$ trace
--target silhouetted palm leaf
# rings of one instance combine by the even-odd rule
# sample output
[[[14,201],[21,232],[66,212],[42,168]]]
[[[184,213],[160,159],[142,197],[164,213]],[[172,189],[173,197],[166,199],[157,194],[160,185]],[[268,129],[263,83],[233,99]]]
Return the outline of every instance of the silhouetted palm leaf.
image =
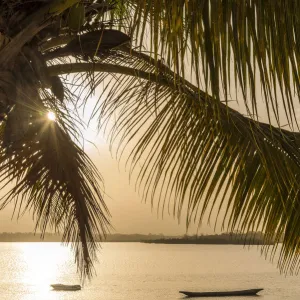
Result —
[[[74,250],[77,263],[83,279],[92,275],[92,268],[98,248],[96,238],[105,236],[109,228],[109,223],[108,219],[109,213],[101,194],[101,188],[99,184],[102,180],[96,168],[84,152],[72,139],[75,134],[76,127],[73,121],[68,119],[68,112],[63,110],[56,103],[57,122],[49,121],[47,117],[48,109],[45,104],[51,107],[51,99],[48,94],[44,92],[41,99],[37,90],[32,84],[32,78],[27,78],[20,72],[17,77],[16,83],[18,100],[14,105],[14,109],[9,113],[2,137],[3,141],[0,156],[0,180],[6,183],[9,178],[15,180],[15,185],[1,200],[1,209],[13,201],[18,215],[28,210],[32,210],[36,223],[36,229],[40,230],[43,236],[47,229],[51,229],[63,234],[63,241],[67,243],[71,242]],[[72,125],[71,136],[67,130],[68,123]]]
[[[299,70],[300,56],[298,44],[299,40],[300,17],[298,13],[300,9],[300,1],[296,1],[250,0],[252,1],[202,0],[181,1],[131,0],[122,3],[124,9],[120,11],[125,24],[130,24],[133,37],[154,54],[156,60],[160,54],[171,67],[180,75],[188,74],[192,68],[197,83],[218,99],[230,100],[230,93],[234,93],[235,88],[241,88],[243,99],[249,111],[249,115],[258,116],[258,109],[257,104],[261,95],[256,91],[262,89],[268,114],[270,121],[274,115],[277,125],[283,124],[279,117],[280,98],[283,98],[283,107],[289,124],[292,128],[298,122],[295,113],[295,101],[300,91]],[[188,57],[191,63],[187,65]],[[260,89],[257,88],[260,83]]]
[[[299,234],[296,229],[300,224],[299,196],[300,154],[300,134],[276,128],[245,117],[221,103],[216,106],[215,99],[182,79],[174,83],[172,71],[165,66],[157,68],[153,59],[144,54],[122,48],[123,56],[117,55],[111,56],[112,64],[108,62],[96,63],[90,66],[95,71],[108,72],[107,75],[94,73],[93,82],[99,84],[106,81],[105,97],[95,110],[104,127],[112,119],[114,124],[109,133],[113,142],[116,138],[121,143],[120,150],[134,141],[134,147],[131,153],[132,173],[138,165],[138,184],[143,191],[143,196],[158,204],[158,210],[163,211],[167,209],[180,219],[183,207],[187,207],[187,227],[192,222],[201,223],[206,212],[211,214],[213,209],[224,210],[223,226],[230,230],[239,229],[246,233],[255,230],[262,230],[265,234],[265,243],[284,241],[279,263],[282,270],[298,270],[298,255],[296,251],[300,244]],[[88,70],[88,64],[77,63],[50,67],[50,73],[59,74]],[[84,84],[87,78],[79,75],[74,78]],[[118,74],[115,79],[108,82],[108,76],[113,73]],[[268,253],[269,245],[263,249]]]
[[[147,1],[141,0],[119,1],[34,1],[30,7],[22,0],[16,2],[12,0],[2,5],[2,18],[17,26],[13,30],[0,20],[1,32],[0,64],[6,75],[0,76],[2,112],[7,118],[6,126],[0,125],[4,148],[0,151],[0,173],[3,181],[10,177],[18,181],[16,186],[3,200],[3,206],[19,197],[25,209],[32,208],[43,233],[48,223],[56,229],[64,229],[64,241],[75,241],[76,257],[83,275],[89,275],[96,248],[94,234],[100,231],[105,234],[108,222],[105,217],[108,213],[96,183],[100,176],[81,149],[71,140],[76,138],[75,122],[64,107],[67,100],[76,105],[81,101],[85,102],[100,84],[104,83],[100,97],[104,99],[95,106],[93,117],[98,117],[102,127],[111,119],[115,122],[109,132],[112,143],[118,138],[120,154],[126,145],[134,145],[131,153],[132,173],[139,163],[138,183],[143,190],[144,197],[158,202],[158,208],[163,212],[166,208],[179,218],[186,202],[187,206],[187,227],[193,221],[201,223],[205,213],[225,209],[223,225],[231,230],[238,228],[245,232],[260,229],[264,231],[266,242],[283,239],[280,260],[282,270],[297,270],[299,261],[299,165],[299,134],[283,130],[279,116],[280,94],[289,126],[293,129],[296,122],[294,94],[299,95],[299,50],[296,43],[299,39],[299,1],[197,1]],[[102,55],[81,55],[68,49],[70,58],[62,56],[66,45],[94,32],[101,32],[112,25],[127,29],[125,33],[113,31],[128,40],[127,35],[131,36],[133,46],[142,45],[149,49],[150,56],[119,45],[118,41]],[[255,91],[260,79],[270,123],[274,114],[278,128],[257,122],[258,98]],[[223,97],[227,105],[233,88],[241,88],[243,101],[251,118],[246,118],[220,101]],[[50,106],[59,116],[57,123],[49,123],[42,117]],[[7,92],[12,80],[6,81],[7,75],[17,74],[18,94]],[[70,82],[65,81],[62,89],[60,75],[75,73]],[[184,78],[189,70],[196,83],[195,87]],[[186,59],[192,62],[187,68]],[[44,65],[48,56],[48,68]],[[202,79],[203,91],[199,89]],[[14,3],[19,4],[19,12]]]

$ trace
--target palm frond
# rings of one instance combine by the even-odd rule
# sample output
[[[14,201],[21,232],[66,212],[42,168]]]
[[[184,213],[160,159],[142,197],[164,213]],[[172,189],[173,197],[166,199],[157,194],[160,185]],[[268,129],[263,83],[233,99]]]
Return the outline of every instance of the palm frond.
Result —
[[[262,90],[268,115],[269,121],[276,122],[278,126],[283,123],[280,119],[280,109],[284,110],[288,122],[291,128],[297,124],[295,109],[295,102],[298,97],[300,87],[299,76],[300,54],[298,46],[300,22],[299,13],[300,1],[275,1],[271,0],[263,1],[258,0],[244,1],[226,1],[203,0],[181,1],[132,0],[127,2],[119,1],[124,8],[120,16],[125,18],[124,24],[131,24],[131,34],[136,40],[135,44],[143,46],[151,52],[156,61],[161,56],[176,73],[184,77],[189,71],[195,79],[196,84],[217,99],[223,99],[227,102],[230,98],[230,94],[237,88],[241,88],[243,99],[249,114],[258,117],[258,104],[260,100],[260,95],[257,91]],[[187,60],[190,56],[191,64],[187,66]],[[283,108],[281,108],[281,96]]]
[[[281,129],[280,97],[290,129],[297,125],[294,99],[299,93],[299,49],[296,42],[299,38],[299,1],[184,1],[147,1],[139,0],[104,2],[96,7],[99,2],[69,0],[43,4],[38,0],[34,4],[38,9],[37,14],[30,9],[20,16],[17,22],[12,18],[17,9],[4,11],[4,19],[22,25],[12,32],[5,27],[1,53],[0,64],[8,74],[13,73],[17,78],[17,95],[8,91],[12,80],[0,78],[2,106],[14,107],[1,129],[0,174],[2,182],[13,177],[17,184],[2,200],[2,207],[13,201],[24,210],[32,209],[39,227],[45,232],[47,225],[64,232],[64,241],[74,241],[77,262],[83,276],[90,275],[96,248],[95,234],[108,231],[108,213],[97,183],[101,179],[93,165],[72,139],[76,138],[75,124],[63,107],[66,97],[77,106],[79,97],[84,104],[101,83],[103,87],[100,96],[106,99],[94,107],[93,117],[98,116],[100,125],[105,127],[112,118],[115,124],[108,130],[112,141],[118,140],[121,155],[125,145],[134,144],[130,157],[132,172],[138,171],[137,185],[142,188],[144,197],[157,205],[161,211],[169,210],[180,219],[183,209],[187,204],[187,227],[192,222],[201,222],[206,212],[226,210],[222,225],[232,230],[237,228],[245,232],[260,229],[265,233],[265,243],[283,240],[279,265],[284,272],[299,270],[299,194],[300,134]],[[98,55],[98,43],[93,55],[80,47],[76,54],[68,45],[107,27],[112,27],[116,24],[132,37],[134,46],[148,46],[151,56],[129,49],[118,43]],[[270,124],[274,115],[278,128],[258,122],[258,96],[255,92],[260,79]],[[247,118],[227,106],[233,88],[241,88],[243,101],[251,118]],[[56,123],[47,123],[43,117],[48,107],[52,107],[60,117]],[[69,83],[55,76],[77,72]],[[38,53],[25,52],[29,42],[37,46]],[[195,85],[185,80],[188,70],[192,75]],[[117,32],[127,43],[129,39],[124,33]],[[186,58],[191,60],[190,71],[186,66]],[[74,3],[79,4],[62,13]],[[147,30],[151,35],[148,42]]]
[[[59,113],[59,108],[56,104],[57,122],[52,122],[47,119],[48,108],[51,104],[51,98],[47,98],[47,93],[43,93],[41,98],[36,89],[23,74],[19,74],[17,82],[17,100],[13,110],[8,116],[2,137],[2,148],[0,154],[0,181],[5,183],[10,179],[16,184],[1,200],[1,208],[5,207],[8,203],[13,202],[18,216],[28,210],[32,211],[36,222],[36,229],[40,229],[42,237],[48,228],[63,233],[63,242],[72,244],[77,264],[83,279],[92,275],[93,262],[96,258],[97,243],[96,238],[105,236],[110,227],[108,218],[109,214],[107,207],[102,197],[102,190],[100,184],[102,179],[96,168],[88,157],[79,146],[74,143],[71,136],[68,132],[68,113]],[[70,121],[74,131],[74,123]]]
[[[193,222],[201,224],[206,212],[211,216],[213,210],[225,211],[222,226],[231,230],[238,229],[246,233],[250,231],[261,230],[265,233],[265,253],[269,251],[269,243],[275,242],[274,252],[279,242],[283,239],[279,267],[285,272],[298,270],[300,241],[298,229],[299,212],[300,138],[299,133],[291,132],[247,118],[223,104],[215,105],[215,99],[183,79],[175,81],[171,70],[164,66],[157,68],[153,59],[142,53],[121,49],[122,55],[111,56],[111,61],[88,64],[79,63],[50,67],[50,73],[59,74],[89,70],[108,72],[93,75],[93,84],[105,83],[101,105],[94,109],[102,126],[106,126],[111,120],[114,124],[109,132],[112,141],[116,140],[120,143],[119,154],[126,145],[134,145],[129,159],[131,163],[131,172],[138,172],[137,186],[142,189],[144,198],[156,203],[160,211],[168,210],[180,219],[183,208],[187,207],[187,227]],[[108,77],[112,72],[118,75],[113,79]],[[78,74],[82,84],[86,82],[85,78]]]

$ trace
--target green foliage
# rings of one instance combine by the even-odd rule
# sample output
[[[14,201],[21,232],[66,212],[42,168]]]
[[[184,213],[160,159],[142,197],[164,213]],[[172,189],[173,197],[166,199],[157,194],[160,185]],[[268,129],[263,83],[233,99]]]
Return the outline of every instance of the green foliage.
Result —
[[[85,8],[84,4],[78,3],[70,8],[67,19],[68,19],[68,23],[67,21],[68,26],[71,30],[78,31],[79,31],[82,26],[84,25],[85,21]]]
[[[51,4],[49,10],[48,10],[50,14],[54,14],[58,15],[65,11],[67,9],[73,6],[73,7],[80,2],[82,1],[78,0],[53,0]]]
[[[123,4],[128,9],[124,15],[126,22],[132,25],[134,36],[139,43],[147,46],[157,59],[159,53],[168,64],[173,67],[176,73],[183,76],[190,71],[186,66],[186,58],[190,57],[192,73],[196,78],[197,85],[202,86],[205,91],[211,92],[212,96],[218,100],[223,99],[227,102],[234,88],[240,87],[242,92],[244,102],[247,108],[249,116],[258,117],[258,104],[260,95],[257,91],[259,83],[266,103],[269,119],[274,115],[278,126],[282,125],[279,118],[279,97],[283,98],[283,105],[289,126],[293,129],[297,121],[294,105],[300,91],[299,72],[300,59],[298,43],[300,38],[299,34],[300,20],[299,16],[300,2],[285,0],[279,1],[267,0],[263,1],[259,0],[244,1],[184,0],[130,0]],[[150,30],[150,34],[144,33]]]
[[[226,213],[223,217],[223,226],[231,230],[239,229],[243,232],[262,230],[265,234],[264,240],[266,244],[264,251],[268,253],[271,242],[276,241],[273,251],[275,251],[279,242],[283,242],[279,264],[282,271],[296,272],[298,257],[294,252],[299,246],[298,222],[299,218],[299,193],[300,157],[299,153],[300,141],[299,134],[276,128],[245,117],[220,102],[216,107],[214,99],[191,84],[181,79],[175,83],[173,79],[175,75],[164,65],[157,71],[154,59],[124,47],[120,49],[122,56],[116,53],[112,64],[101,62],[95,63],[88,70],[88,64],[73,64],[50,68],[51,74],[77,73],[86,70],[102,71],[92,77],[97,84],[105,83],[105,100],[95,107],[104,128],[109,120],[114,122],[114,127],[110,129],[111,141],[117,140],[121,141],[118,152],[122,153],[124,147],[136,140],[130,158],[132,169],[138,172],[138,186],[142,190],[144,198],[150,200],[152,204],[156,203],[159,211],[168,210],[180,220],[183,208],[187,207],[187,226],[196,221],[200,226],[205,213],[211,214],[215,208],[219,212],[223,209]],[[83,87],[90,79],[77,75],[73,82],[82,82]],[[112,73],[121,75],[106,82]],[[216,121],[216,110],[219,117]]]

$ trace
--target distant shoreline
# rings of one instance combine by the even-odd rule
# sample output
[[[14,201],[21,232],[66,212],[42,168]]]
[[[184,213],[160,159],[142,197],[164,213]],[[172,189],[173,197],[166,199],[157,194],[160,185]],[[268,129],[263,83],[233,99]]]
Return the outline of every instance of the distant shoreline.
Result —
[[[183,244],[202,245],[248,245],[264,245],[263,241],[257,240],[250,240],[252,239],[244,240],[235,240],[235,239],[227,241],[228,240],[223,241],[223,240],[210,241],[202,240],[196,240],[176,239],[169,239],[171,240],[165,239],[161,239],[163,240],[143,241],[143,243],[154,244],[174,244],[179,245]],[[269,243],[268,244],[272,245],[275,243]]]
[[[228,245],[226,244],[241,245],[247,244],[256,245],[260,245],[265,244],[263,233],[258,232],[254,233],[252,232],[247,234],[233,233],[224,233],[217,235],[206,235],[196,236],[198,235],[190,236],[169,236],[149,234],[148,235],[138,234],[111,234],[107,236],[105,240],[101,241],[99,237],[96,241],[100,242],[136,242],[158,244],[205,244]],[[46,233],[42,240],[39,233],[34,234],[32,233],[0,233],[0,242],[9,242],[13,243],[18,242],[62,242],[62,237],[57,234]],[[267,244],[273,244],[271,241]]]
[[[154,240],[150,240],[144,241],[145,243],[164,244],[204,244],[227,245],[263,245],[267,244],[272,245],[275,243],[272,241],[266,241],[262,232],[250,232],[246,234],[238,233],[225,233],[218,235],[212,235],[192,236],[188,236],[172,238],[162,238]]]

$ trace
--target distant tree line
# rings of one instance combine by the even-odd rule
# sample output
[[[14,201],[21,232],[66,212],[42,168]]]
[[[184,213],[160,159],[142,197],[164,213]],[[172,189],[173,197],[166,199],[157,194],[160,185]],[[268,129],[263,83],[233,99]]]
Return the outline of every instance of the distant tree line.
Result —
[[[44,237],[42,240],[39,233],[34,234],[30,232],[25,233],[17,232],[4,232],[0,234],[0,242],[61,242],[62,240],[61,235],[50,233],[45,233]],[[146,235],[142,234],[120,234],[116,233],[118,234],[113,234],[107,235],[105,240],[100,239],[100,237],[96,235],[96,241],[99,242],[101,241],[106,242],[140,242],[146,240],[152,240],[164,238],[164,234],[157,234],[159,235],[151,234]],[[172,237],[167,237],[170,238]]]
[[[230,232],[231,233],[225,233],[213,235],[199,235],[201,236],[195,235],[191,236],[185,235],[183,237],[163,238],[152,240],[144,240],[145,243],[151,243],[174,244],[249,244],[258,245],[267,244],[264,238],[264,234],[261,232],[249,232],[246,234],[235,232],[234,233]],[[269,244],[273,244],[271,241]]]
[[[233,233],[226,233],[211,235],[195,235],[173,236],[165,236],[162,234],[122,234],[119,233],[107,235],[105,240],[101,240],[100,237],[96,237],[97,242],[103,241],[104,242],[138,242],[153,243],[176,244],[251,244],[259,245],[264,243],[264,234],[261,232],[248,232],[246,235],[238,232]],[[42,240],[39,233],[34,234],[30,232],[25,233],[17,232],[4,232],[0,234],[0,242],[62,242],[62,236],[54,233],[45,233],[44,237]]]
[[[2,232],[4,233],[0,233],[0,242],[61,242],[62,239],[60,235],[55,234],[51,233],[45,233],[44,237],[45,238],[41,239],[40,233],[35,233],[37,234],[26,232],[28,233],[14,232]]]

